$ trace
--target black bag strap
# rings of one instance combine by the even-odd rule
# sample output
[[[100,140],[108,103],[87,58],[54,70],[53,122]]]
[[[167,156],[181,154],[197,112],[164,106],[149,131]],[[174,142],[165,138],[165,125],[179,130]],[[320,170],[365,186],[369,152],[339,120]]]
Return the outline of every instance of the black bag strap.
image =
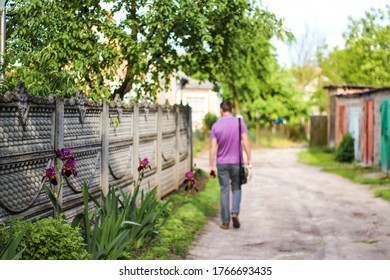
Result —
[[[241,122],[240,118],[238,118],[239,128],[239,155],[240,153],[239,158],[239,162],[241,168],[242,165],[242,152],[241,137]]]
[[[242,153],[241,149],[242,151],[241,138],[241,122],[240,118],[238,118],[239,128],[239,180],[240,184],[239,185],[239,189],[241,189],[242,175],[241,171],[242,167]]]

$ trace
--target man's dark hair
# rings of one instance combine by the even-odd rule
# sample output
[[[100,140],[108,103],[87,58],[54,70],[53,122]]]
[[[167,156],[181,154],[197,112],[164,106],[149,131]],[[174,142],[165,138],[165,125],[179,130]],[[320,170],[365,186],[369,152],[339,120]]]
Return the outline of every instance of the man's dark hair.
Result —
[[[221,108],[223,112],[232,112],[232,108],[233,108],[232,104],[229,100],[225,100],[220,104],[220,108]]]

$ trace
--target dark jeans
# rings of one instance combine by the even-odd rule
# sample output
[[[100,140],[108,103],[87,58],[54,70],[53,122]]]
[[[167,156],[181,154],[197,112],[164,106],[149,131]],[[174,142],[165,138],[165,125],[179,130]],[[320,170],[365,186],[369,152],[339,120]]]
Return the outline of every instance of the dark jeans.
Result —
[[[239,175],[240,168],[239,164],[217,164],[218,177],[220,186],[221,194],[221,201],[220,199],[221,207],[221,215],[222,223],[229,224],[230,220],[230,213],[233,212],[238,214],[240,210],[241,194],[241,188],[240,184]],[[229,185],[231,185],[232,195],[232,208],[230,212],[230,192]]]

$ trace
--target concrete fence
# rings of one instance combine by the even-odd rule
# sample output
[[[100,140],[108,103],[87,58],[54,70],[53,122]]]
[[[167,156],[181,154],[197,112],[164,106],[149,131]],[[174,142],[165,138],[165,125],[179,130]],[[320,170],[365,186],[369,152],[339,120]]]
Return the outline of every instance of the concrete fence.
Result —
[[[66,178],[60,200],[66,216],[69,220],[83,209],[82,186],[85,181],[91,193],[97,196],[102,191],[107,192],[110,185],[128,192],[132,190],[133,182],[137,179],[139,160],[147,157],[150,161],[152,169],[147,171],[141,187],[147,191],[157,185],[159,198],[178,188],[183,180],[185,172],[191,169],[192,159],[191,107],[167,104],[163,106],[145,103],[139,104],[124,104],[117,99],[110,103],[97,104],[89,100],[80,92],[76,97],[65,100],[53,97],[43,98],[32,96],[21,82],[13,91],[0,96],[0,222],[12,215],[34,218],[53,215],[52,206],[42,187],[47,181],[42,182],[45,169],[52,164],[56,150],[60,148],[71,148],[77,161],[76,169],[79,176]]]

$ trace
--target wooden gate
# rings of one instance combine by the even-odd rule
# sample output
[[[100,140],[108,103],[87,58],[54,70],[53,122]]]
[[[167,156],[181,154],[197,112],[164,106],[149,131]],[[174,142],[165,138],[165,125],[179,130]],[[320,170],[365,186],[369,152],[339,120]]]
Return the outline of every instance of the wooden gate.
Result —
[[[326,146],[327,144],[327,116],[311,116],[310,127],[310,147],[322,146]]]
[[[364,128],[363,151],[363,162],[367,165],[372,165],[373,163],[374,151],[374,99],[367,99],[369,100],[365,100],[364,107]]]

